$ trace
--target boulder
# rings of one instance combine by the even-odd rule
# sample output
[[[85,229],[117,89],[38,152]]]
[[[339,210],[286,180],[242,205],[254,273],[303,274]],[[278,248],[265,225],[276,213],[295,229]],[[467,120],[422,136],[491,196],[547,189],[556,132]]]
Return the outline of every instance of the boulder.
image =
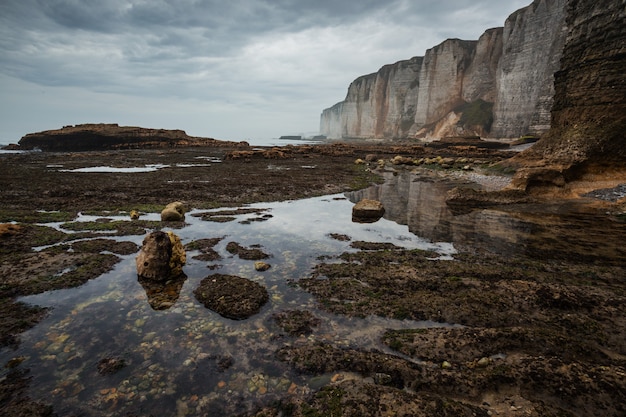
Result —
[[[352,219],[354,222],[365,223],[369,223],[374,222],[378,220],[384,215],[385,211],[383,204],[380,201],[367,199],[363,199],[354,205],[352,211]]]
[[[170,203],[162,210],[161,215],[161,221],[184,221],[185,215],[185,208],[182,202],[177,201]]]
[[[144,238],[141,250],[136,259],[137,274],[141,277],[157,281],[165,281],[182,273],[182,267],[186,261],[186,257],[183,246],[178,237],[171,232],[166,233],[161,231],[156,231],[149,234]]]
[[[206,307],[229,319],[240,320],[246,319],[259,312],[260,308],[269,300],[269,295],[265,287],[248,279],[232,275],[214,274],[204,278],[194,292],[195,298]]]

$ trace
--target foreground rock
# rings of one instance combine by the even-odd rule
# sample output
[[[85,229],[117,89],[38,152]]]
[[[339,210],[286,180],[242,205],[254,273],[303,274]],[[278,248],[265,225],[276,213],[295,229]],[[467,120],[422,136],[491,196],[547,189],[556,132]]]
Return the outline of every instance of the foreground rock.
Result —
[[[265,287],[248,279],[236,276],[219,274],[215,274],[204,278],[194,292],[195,297],[206,307],[216,312],[224,317],[236,320],[242,320],[258,313],[261,307],[269,300],[269,295]]]
[[[157,281],[164,281],[182,274],[182,267],[186,262],[186,255],[179,237],[171,232],[166,233],[159,231],[151,233],[144,238],[142,247],[140,252],[136,259],[137,274],[141,278],[145,278]]]

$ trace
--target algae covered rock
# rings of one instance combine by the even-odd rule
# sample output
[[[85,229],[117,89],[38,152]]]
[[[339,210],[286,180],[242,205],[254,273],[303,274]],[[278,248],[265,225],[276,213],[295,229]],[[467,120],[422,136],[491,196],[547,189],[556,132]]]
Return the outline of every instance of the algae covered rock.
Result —
[[[182,274],[182,267],[186,262],[186,255],[180,239],[174,233],[170,232],[155,231],[149,234],[144,238],[141,250],[136,259],[137,272],[140,277],[158,281],[164,281]]]
[[[216,312],[224,317],[236,320],[243,320],[259,312],[260,308],[269,300],[269,295],[265,287],[255,282],[245,278],[237,276],[220,274],[215,274],[204,278],[194,292],[195,297],[199,301],[206,307]]]

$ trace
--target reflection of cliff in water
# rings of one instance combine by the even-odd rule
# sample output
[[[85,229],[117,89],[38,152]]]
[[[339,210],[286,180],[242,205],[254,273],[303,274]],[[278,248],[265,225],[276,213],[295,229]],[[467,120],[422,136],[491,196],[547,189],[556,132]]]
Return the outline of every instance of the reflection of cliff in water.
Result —
[[[542,259],[558,259],[575,258],[579,260],[600,261],[612,263],[626,260],[626,251],[620,240],[626,230],[625,225],[585,209],[584,201],[549,204],[531,204],[495,207],[491,209],[476,209],[463,214],[454,214],[445,203],[447,192],[462,183],[432,176],[428,177],[407,172],[401,172],[396,174],[386,173],[385,184],[346,194],[350,201],[356,202],[363,198],[375,199],[382,202],[386,211],[384,217],[395,222],[408,225],[410,231],[418,236],[436,242],[452,242],[457,249],[485,251],[508,255],[525,255]]]

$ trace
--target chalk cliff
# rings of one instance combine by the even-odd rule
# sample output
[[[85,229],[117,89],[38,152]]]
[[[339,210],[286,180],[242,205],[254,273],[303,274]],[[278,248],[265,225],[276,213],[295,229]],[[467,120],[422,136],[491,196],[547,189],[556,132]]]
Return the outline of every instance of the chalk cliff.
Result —
[[[553,73],[557,71],[566,33],[565,18],[565,5],[568,0],[535,0],[532,4],[512,14],[505,23],[504,27],[489,29],[476,41],[449,39],[426,51],[423,58],[417,57],[382,67],[378,72],[358,78],[350,85],[345,100],[322,112],[320,123],[320,132],[331,138],[349,137],[366,138],[404,138],[409,137],[432,138],[459,135],[476,135],[498,137],[518,137],[526,133],[541,134],[549,128],[553,91]]]
[[[626,24],[626,0],[569,0],[567,8],[567,24],[569,31],[564,47],[560,70],[555,75],[555,92],[550,131],[531,148],[509,161],[519,168],[512,185],[518,188],[528,189],[538,186],[560,186],[589,174],[598,179],[604,174],[611,178],[619,178],[618,172],[626,173],[626,76]]]
[[[514,137],[528,133],[540,135],[550,128],[550,114],[554,93],[554,73],[558,70],[567,31],[565,20],[565,6],[568,0],[536,0],[529,6],[519,10],[508,17],[505,23],[503,34],[503,51],[496,74],[496,88],[497,94],[494,105],[494,121],[490,136],[499,137]]]
[[[405,137],[412,126],[415,113],[419,81],[419,74],[422,64],[423,58],[415,57],[408,60],[400,61],[394,64],[383,66],[378,72],[360,77],[353,81],[349,87],[345,100],[328,109],[324,110],[321,120],[321,132],[328,137],[334,138],[341,137],[361,138],[378,137]]]

